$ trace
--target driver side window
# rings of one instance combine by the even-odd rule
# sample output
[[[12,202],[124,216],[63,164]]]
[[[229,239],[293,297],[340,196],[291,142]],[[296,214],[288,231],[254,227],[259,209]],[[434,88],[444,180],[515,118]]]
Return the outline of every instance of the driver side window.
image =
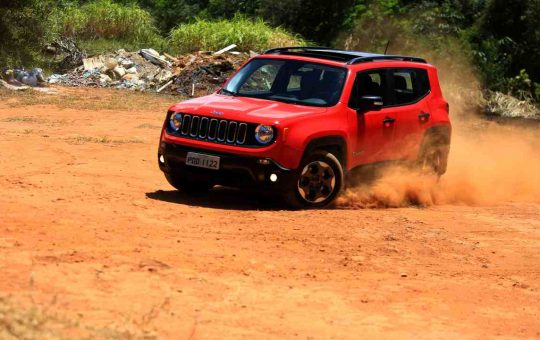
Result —
[[[358,108],[360,103],[360,98],[367,96],[381,97],[385,107],[388,105],[388,101],[386,88],[387,84],[386,77],[386,70],[382,69],[378,70],[370,70],[357,73],[355,81],[350,98],[349,107],[354,108]]]

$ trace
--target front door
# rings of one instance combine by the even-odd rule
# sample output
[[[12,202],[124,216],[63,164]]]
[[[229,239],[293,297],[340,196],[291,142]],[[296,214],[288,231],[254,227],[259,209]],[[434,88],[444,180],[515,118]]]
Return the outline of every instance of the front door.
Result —
[[[356,114],[357,124],[357,139],[355,145],[355,150],[352,150],[353,161],[353,165],[358,165],[378,162],[392,159],[395,124],[395,111],[386,107],[389,100],[387,73],[387,69],[374,69],[372,70],[362,71],[357,74],[351,97],[351,107],[356,108],[360,107],[360,99],[364,96],[370,96],[381,97],[383,105],[379,110],[360,111]]]

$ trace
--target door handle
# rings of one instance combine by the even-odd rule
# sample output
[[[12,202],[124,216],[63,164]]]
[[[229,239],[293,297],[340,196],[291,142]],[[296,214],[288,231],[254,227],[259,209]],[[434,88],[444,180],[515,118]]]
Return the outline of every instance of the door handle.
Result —
[[[424,123],[428,121],[430,117],[430,113],[425,112],[421,112],[418,116],[420,122]]]
[[[383,126],[385,127],[389,127],[393,125],[393,123],[397,120],[394,118],[388,117],[385,117],[384,121],[383,119]]]

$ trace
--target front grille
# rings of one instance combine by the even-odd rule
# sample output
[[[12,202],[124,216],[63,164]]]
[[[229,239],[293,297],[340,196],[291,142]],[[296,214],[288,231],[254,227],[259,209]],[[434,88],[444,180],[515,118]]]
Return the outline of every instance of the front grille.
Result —
[[[215,143],[248,146],[261,146],[256,144],[252,136],[254,132],[256,124],[247,123],[243,122],[199,116],[187,114],[182,114],[182,124],[180,130],[175,132],[169,129],[169,133],[186,138],[202,140]]]

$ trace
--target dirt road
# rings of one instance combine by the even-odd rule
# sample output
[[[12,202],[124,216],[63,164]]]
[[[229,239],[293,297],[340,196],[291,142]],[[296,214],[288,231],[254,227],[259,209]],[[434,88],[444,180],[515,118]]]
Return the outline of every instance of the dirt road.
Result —
[[[215,189],[209,196],[193,199],[171,189],[157,168],[155,157],[161,122],[171,99],[104,90],[61,90],[60,95],[0,95],[0,296],[24,310],[35,308],[59,322],[62,327],[39,325],[59,336],[133,337],[150,336],[173,338],[429,338],[539,338],[540,332],[540,196],[538,190],[539,139],[518,141],[526,150],[495,149],[480,137],[465,148],[454,147],[450,171],[439,187],[421,187],[424,206],[408,206],[400,197],[416,190],[409,182],[402,191],[388,193],[383,182],[368,198],[352,191],[337,209],[309,211],[284,211],[279,204],[250,194],[227,189]],[[360,209],[369,200],[386,200],[398,209]],[[395,177],[385,184],[395,189]],[[456,145],[466,143],[458,135]],[[482,154],[472,154],[484,146]],[[0,338],[5,323],[0,322]]]

